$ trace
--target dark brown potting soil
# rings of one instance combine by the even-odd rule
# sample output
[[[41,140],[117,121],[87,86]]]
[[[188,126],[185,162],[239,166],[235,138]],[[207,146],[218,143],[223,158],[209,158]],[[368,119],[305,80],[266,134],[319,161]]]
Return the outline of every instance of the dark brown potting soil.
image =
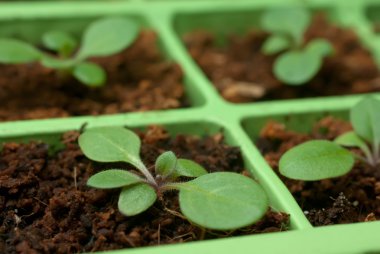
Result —
[[[90,88],[83,85],[70,76],[64,77],[56,71],[45,68],[37,63],[18,65],[0,65],[0,121],[5,121],[25,119],[35,119],[87,115],[111,114],[134,111],[142,111],[162,109],[168,109],[188,106],[188,102],[185,97],[183,83],[182,85],[183,74],[180,67],[176,64],[164,60],[157,45],[157,35],[151,31],[143,31],[131,47],[116,55],[103,58],[94,59],[94,61],[104,67],[108,76],[107,82],[103,88]]]
[[[123,167],[128,165],[100,164],[93,164],[83,156],[77,144],[78,132],[70,132],[63,135],[64,149],[53,156],[48,155],[49,145],[34,142],[27,144],[6,143],[0,155],[0,253],[70,253],[85,252],[184,242],[200,240],[202,234],[201,230],[188,222],[180,213],[176,192],[166,193],[164,201],[157,201],[152,208],[140,215],[132,217],[126,217],[119,213],[117,207],[118,190],[100,190],[87,187],[86,182],[89,176],[100,170],[112,167]],[[173,150],[179,157],[193,159],[212,172],[217,171],[245,172],[239,148],[225,145],[221,134],[203,138],[181,135],[171,138],[165,130],[159,127],[152,127],[140,134],[142,141],[142,159],[150,169],[159,154],[167,150]],[[287,230],[289,218],[286,214],[268,211],[265,217],[254,225],[240,230],[224,232],[207,231],[203,239],[220,238],[230,236]]]
[[[292,86],[286,85],[277,80],[271,71],[276,56],[265,56],[260,50],[264,42],[268,37],[268,33],[258,30],[253,30],[242,36],[232,35],[227,39],[226,47],[217,47],[215,37],[212,33],[201,31],[195,31],[184,36],[184,41],[191,55],[224,98],[229,101],[237,103],[255,101],[311,97],[361,93],[380,91],[380,73],[369,51],[362,46],[359,39],[353,30],[336,26],[328,21],[324,14],[319,13],[315,15],[305,35],[305,41],[309,41],[314,38],[324,38],[331,42],[335,50],[335,54],[325,59],[322,67],[317,76],[303,86]]]
[[[301,181],[291,180],[279,175],[304,211],[311,223],[316,226],[325,225],[380,220],[380,167],[373,168],[360,161],[356,161],[354,168],[347,174],[338,178],[307,182]],[[315,139],[327,139],[332,140],[341,134],[351,130],[351,126],[348,122],[330,117],[326,117],[315,124],[314,128],[310,134],[302,134],[287,130],[284,124],[273,122],[269,122],[262,130],[260,137],[257,141],[257,145],[272,168],[278,173],[278,163],[281,157],[286,151],[295,146],[308,140]],[[359,153],[358,149],[352,151]]]

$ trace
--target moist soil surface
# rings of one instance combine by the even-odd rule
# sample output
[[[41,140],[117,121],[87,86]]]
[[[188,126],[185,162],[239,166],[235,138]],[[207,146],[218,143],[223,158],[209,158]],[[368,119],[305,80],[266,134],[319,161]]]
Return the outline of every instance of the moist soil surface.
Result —
[[[297,201],[312,224],[316,226],[335,224],[339,224],[368,221],[376,220],[380,219],[380,167],[374,168],[362,162],[356,161],[353,169],[347,174],[341,177],[317,181],[308,182],[288,179],[280,175],[278,171],[278,164],[282,155],[291,148],[306,141],[314,139],[324,139],[333,140],[338,136],[352,129],[350,123],[331,117],[326,117],[315,124],[311,133],[307,134],[302,134],[287,130],[284,124],[273,122],[269,122],[262,130],[260,136],[256,144],[259,148],[267,161],[284,182]],[[360,153],[360,150],[351,150],[356,153]]]
[[[286,85],[277,80],[271,71],[276,56],[267,56],[259,52],[269,34],[259,30],[253,30],[242,36],[230,35],[224,47],[217,47],[215,36],[211,33],[203,31],[195,31],[184,36],[184,41],[191,55],[224,98],[231,102],[239,103],[243,102],[298,98],[363,93],[380,91],[380,73],[369,51],[362,46],[359,39],[353,30],[339,27],[329,22],[323,13],[317,13],[314,17],[305,35],[305,43],[315,38],[324,38],[331,42],[335,51],[334,55],[326,58],[320,71],[313,79],[303,86],[292,86]]]
[[[144,213],[133,217],[126,217],[119,213],[117,207],[118,190],[100,190],[87,187],[86,182],[89,177],[100,170],[110,168],[131,168],[125,164],[95,164],[85,158],[77,144],[78,132],[67,132],[62,138],[65,148],[53,155],[49,155],[49,146],[43,143],[32,142],[27,144],[7,143],[0,154],[0,253],[69,253],[86,252],[195,241],[202,238],[201,230],[187,221],[180,213],[176,191],[165,193],[164,201],[158,201]],[[179,157],[192,159],[201,164],[211,172],[220,171],[232,171],[246,174],[239,148],[223,145],[223,134],[218,134],[202,138],[198,137],[179,135],[172,139],[162,127],[152,126],[145,132],[139,133],[142,141],[141,157],[148,167],[153,170],[154,162],[158,155],[167,150],[172,150]],[[269,210],[263,219],[254,225],[238,230],[225,232],[215,231],[206,231],[204,239],[220,238],[231,236],[281,231],[286,230],[290,217],[286,214],[274,212]]]
[[[164,60],[157,46],[157,35],[151,31],[142,31],[133,45],[119,54],[108,57],[91,59],[96,63],[100,64],[106,71],[108,78],[103,88],[90,88],[80,83],[70,76],[59,73],[55,70],[48,69],[36,63],[17,65],[0,65],[0,121],[62,117],[85,115],[111,114],[134,111],[141,111],[176,108],[188,106],[182,82],[183,74],[180,67],[176,64],[170,63]]]

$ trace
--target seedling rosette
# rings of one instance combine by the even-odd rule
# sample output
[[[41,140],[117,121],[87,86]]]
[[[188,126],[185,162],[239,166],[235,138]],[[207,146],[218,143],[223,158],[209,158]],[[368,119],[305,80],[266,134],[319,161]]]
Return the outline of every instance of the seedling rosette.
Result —
[[[332,54],[334,50],[331,44],[326,39],[315,39],[307,43],[304,42],[304,35],[306,30],[310,24],[311,17],[307,10],[299,7],[295,7],[281,8],[277,7],[269,10],[262,15],[261,25],[264,30],[271,33],[270,37],[266,40],[262,48],[263,53],[269,55],[276,54],[280,54],[276,59],[273,68],[273,72],[278,79],[286,84],[298,86],[304,84],[315,76],[321,68],[324,58]]]
[[[106,80],[106,74],[102,67],[88,60],[93,57],[103,57],[112,55],[120,52],[132,44],[137,37],[139,30],[138,25],[133,21],[125,18],[115,17],[99,19],[92,23],[85,31],[79,49],[77,46],[77,41],[68,33],[61,31],[50,31],[43,35],[42,42],[43,46],[47,49],[57,53],[55,56],[44,52],[32,45],[20,40],[8,38],[0,38],[0,63],[9,64],[20,64],[34,62],[38,62],[48,68],[55,69],[65,74],[67,73],[72,75],[83,84],[90,86],[100,86],[104,84]]]
[[[372,97],[367,97],[361,101],[350,110],[350,120],[354,130],[337,137],[334,141],[320,140],[314,140],[306,142],[291,149],[284,154],[279,163],[280,174],[293,179],[309,181],[319,180],[341,176],[349,172],[352,168],[356,159],[361,161],[375,168],[380,166],[380,110],[380,101]],[[342,147],[351,147],[360,149],[361,153],[352,152]]]
[[[229,230],[247,226],[261,219],[268,208],[268,199],[262,188],[253,180],[240,174],[228,172],[208,173],[202,166],[191,160],[177,158],[173,152],[169,151],[162,153],[156,160],[153,175],[140,159],[140,153],[141,141],[135,133],[122,127],[106,127],[87,130],[79,137],[79,144],[83,152],[89,159],[99,162],[125,162],[135,167],[137,172],[120,169],[109,169],[99,172],[88,179],[88,186],[104,189],[121,188],[118,204],[119,211],[128,217],[142,213],[154,204],[156,200],[164,198],[163,193],[170,190],[178,190],[180,209],[187,219],[201,227],[218,230]]]

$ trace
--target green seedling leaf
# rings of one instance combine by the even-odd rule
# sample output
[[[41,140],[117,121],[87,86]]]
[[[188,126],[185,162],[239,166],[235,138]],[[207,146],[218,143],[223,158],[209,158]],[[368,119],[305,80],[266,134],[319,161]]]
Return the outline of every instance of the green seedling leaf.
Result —
[[[353,126],[355,133],[367,141],[376,146],[379,146],[380,142],[380,101],[372,97],[366,97],[357,104],[351,109],[350,115],[351,123]]]
[[[274,8],[269,10],[265,12],[261,20],[261,25],[263,29],[271,33],[275,34],[279,33],[285,35],[290,35],[296,44],[300,45],[303,39],[303,35],[306,29],[309,25],[311,20],[309,12],[306,9],[298,7],[290,7],[286,8]]]
[[[14,39],[7,39],[3,38],[5,39],[0,39],[0,63],[11,64],[16,64],[27,63],[39,60],[42,56],[42,53],[37,49],[31,45],[22,41]]]
[[[143,212],[153,205],[156,200],[157,196],[155,190],[147,184],[143,183],[141,184],[137,184],[130,186],[124,187],[121,192],[119,197],[118,204],[119,211],[125,215],[130,216],[139,214]]]
[[[183,159],[178,159],[177,166],[175,174],[177,176],[194,177],[198,177],[204,175],[208,173],[202,166],[195,162],[191,160]]]
[[[283,82],[290,85],[301,85],[305,83],[315,76],[319,70],[322,64],[322,60],[320,56],[315,54],[310,51],[288,51],[277,58],[274,65],[274,72],[277,78]]]
[[[316,39],[312,41],[307,45],[306,50],[307,51],[312,54],[314,54],[322,59],[322,58],[330,55],[333,54],[334,50],[334,49],[330,42],[324,39]]]
[[[370,156],[370,151],[367,145],[355,132],[351,131],[349,132],[347,132],[337,137],[334,141],[336,143],[342,146],[353,147],[357,147],[361,149],[366,155],[366,156]]]
[[[98,173],[90,177],[87,182],[87,185],[93,187],[103,189],[118,188],[134,184],[142,181],[142,179],[136,175],[125,170],[116,169],[112,169],[110,170],[106,170]]]
[[[182,213],[191,221],[206,228],[220,230],[231,230],[249,225],[257,221],[264,215],[268,208],[268,201],[265,193],[262,189],[256,182],[249,178],[239,174],[226,172],[214,173],[203,175],[191,181],[179,185],[179,200]]]
[[[295,147],[286,152],[281,158],[279,164],[279,169],[281,174],[289,178],[299,180],[310,181],[319,180],[341,176],[347,173],[352,169],[354,162],[354,156],[348,151],[337,144],[326,140],[316,140],[312,141],[309,141]]]
[[[162,153],[156,160],[155,167],[156,173],[163,176],[167,176],[174,172],[177,163],[177,159],[174,153],[170,151],[169,151]]]
[[[93,22],[85,32],[82,45],[79,52],[77,56],[80,59],[85,59],[89,57],[99,57],[111,55],[119,52],[130,45],[137,37],[139,29],[137,23],[133,21],[125,18],[106,18]]]
[[[73,75],[81,82],[89,86],[101,86],[105,83],[106,79],[106,74],[104,70],[98,65],[93,63],[86,62],[78,64],[74,66]]]
[[[77,63],[72,59],[60,59],[51,57],[51,56],[46,55],[42,57],[41,62],[42,65],[48,68],[57,69],[70,69]]]
[[[126,162],[131,164],[140,169],[143,165],[140,158],[139,151],[140,153],[141,142],[138,136],[133,132],[122,127],[101,127],[97,128],[89,129],[79,136],[79,144],[82,151],[89,159],[100,162]]]
[[[291,47],[291,43],[289,40],[289,39],[282,35],[278,35],[276,34],[271,36],[265,41],[265,42],[262,49],[263,53],[269,55],[278,53]]]
[[[69,56],[74,50],[77,46],[77,43],[75,39],[70,34],[60,31],[49,31],[43,35],[42,40],[45,47],[51,50],[52,50],[56,51],[65,56]]]

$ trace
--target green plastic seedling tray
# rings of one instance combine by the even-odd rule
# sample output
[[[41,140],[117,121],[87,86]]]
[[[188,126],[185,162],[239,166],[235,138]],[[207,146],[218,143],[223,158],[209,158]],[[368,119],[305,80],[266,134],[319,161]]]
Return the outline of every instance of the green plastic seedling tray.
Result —
[[[44,31],[58,27],[76,34],[95,18],[108,15],[120,15],[135,18],[142,26],[154,29],[159,34],[159,44],[166,57],[180,64],[184,71],[186,92],[192,107],[172,110],[122,114],[106,116],[87,116],[58,119],[20,121],[0,123],[0,142],[39,139],[59,147],[59,137],[63,132],[79,128],[86,123],[88,128],[99,126],[128,126],[134,128],[143,128],[152,124],[164,125],[173,136],[177,133],[206,135],[221,131],[225,134],[226,143],[240,147],[245,161],[245,166],[260,183],[267,192],[273,209],[291,214],[290,231],[189,243],[104,252],[109,253],[150,254],[167,253],[216,253],[220,254],[241,253],[321,253],[363,254],[380,253],[380,222],[372,222],[320,227],[316,228],[311,225],[290,193],[260,154],[253,141],[267,120],[276,119],[287,123],[291,128],[302,131],[307,131],[315,120],[326,114],[333,114],[345,118],[349,108],[357,102],[363,95],[305,99],[239,104],[234,104],[224,101],[188,54],[180,39],[183,34],[197,28],[204,28],[218,34],[222,46],[224,36],[232,31],[243,32],[256,25],[261,11],[267,7],[278,5],[278,0],[233,1],[219,0],[192,1],[188,0],[130,0],[130,1],[106,3],[66,2],[0,3],[0,36],[16,36],[36,42]],[[364,44],[373,54],[380,67],[380,48],[379,37],[372,32],[371,25],[373,15],[367,17],[368,6],[380,8],[375,1],[315,0],[307,2],[313,10],[325,10],[333,21],[345,26],[349,25],[355,29]],[[294,0],[285,0],[280,3],[284,5],[299,2]]]

